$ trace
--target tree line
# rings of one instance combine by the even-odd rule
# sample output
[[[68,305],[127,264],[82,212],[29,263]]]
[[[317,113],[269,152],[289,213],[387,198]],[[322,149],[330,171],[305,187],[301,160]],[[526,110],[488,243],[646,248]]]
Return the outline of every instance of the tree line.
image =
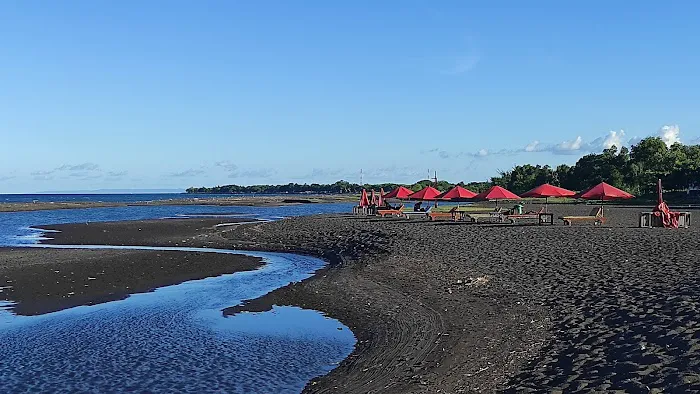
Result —
[[[501,171],[499,175],[491,179],[491,183],[505,187],[517,194],[523,193],[542,183],[548,183],[576,191],[580,191],[601,182],[605,182],[634,194],[641,195],[654,192],[657,180],[662,179],[665,190],[686,190],[689,185],[700,184],[700,145],[685,145],[677,142],[669,147],[660,138],[651,137],[642,140],[630,149],[623,147],[619,150],[615,145],[599,154],[589,154],[582,157],[572,166],[563,164],[556,167],[545,166],[519,165],[508,171]]]
[[[687,145],[676,143],[669,147],[660,138],[652,137],[643,140],[629,149],[623,146],[620,150],[614,146],[597,154],[589,154],[582,157],[572,166],[564,164],[555,167],[525,164],[516,166],[510,170],[502,171],[488,182],[452,183],[445,181],[422,180],[410,185],[401,185],[416,191],[430,184],[443,192],[458,184],[477,193],[483,191],[494,185],[502,186],[517,194],[521,194],[543,183],[548,183],[576,191],[580,191],[601,182],[605,182],[634,194],[640,195],[654,192],[657,179],[661,178],[666,190],[683,190],[694,184],[700,184],[700,145]],[[400,185],[395,183],[371,184],[360,185],[341,180],[331,184],[305,184],[291,183],[283,185],[256,185],[250,186],[230,185],[211,187],[188,188],[186,193],[227,194],[334,194],[359,193],[362,189],[377,190],[383,189],[387,192]]]

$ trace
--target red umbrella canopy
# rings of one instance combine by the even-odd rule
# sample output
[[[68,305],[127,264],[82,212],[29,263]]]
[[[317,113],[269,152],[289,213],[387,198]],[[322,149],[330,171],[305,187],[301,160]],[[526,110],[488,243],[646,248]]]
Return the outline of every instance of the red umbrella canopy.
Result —
[[[499,186],[494,186],[484,192],[479,194],[474,197],[475,200],[515,200],[520,199],[520,197],[504,188]]]
[[[591,200],[598,200],[607,201],[617,199],[629,199],[634,198],[634,196],[624,191],[614,187],[604,182],[603,182],[577,195],[578,198],[586,199]]]
[[[390,198],[399,199],[404,199],[408,198],[409,195],[413,194],[413,191],[405,187],[401,186],[398,187],[382,197],[385,199],[392,199]]]
[[[377,199],[377,195],[374,190],[371,191],[370,204],[376,205],[374,206],[379,205]]]
[[[408,199],[414,200],[418,200],[429,201],[436,200],[441,193],[440,191],[430,186],[426,186],[426,187],[408,196]]]
[[[362,191],[359,206],[361,207],[365,207],[369,206],[369,201],[367,193],[368,192],[364,189],[362,189]]]
[[[456,186],[451,189],[437,196],[437,199],[448,200],[456,200],[471,199],[478,194],[471,191],[460,186]]]
[[[571,197],[577,194],[575,192],[548,184],[543,184],[521,195],[521,197],[534,197],[538,198],[547,197]]]
[[[378,206],[383,206],[384,204],[383,198],[384,192],[383,188],[380,188],[379,194],[378,197]]]

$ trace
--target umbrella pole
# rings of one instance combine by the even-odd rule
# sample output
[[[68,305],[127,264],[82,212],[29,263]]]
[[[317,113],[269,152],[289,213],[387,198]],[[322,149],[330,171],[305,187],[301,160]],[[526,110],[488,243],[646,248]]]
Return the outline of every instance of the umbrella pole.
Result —
[[[545,213],[549,212],[548,211],[548,196],[546,196],[545,199]]]

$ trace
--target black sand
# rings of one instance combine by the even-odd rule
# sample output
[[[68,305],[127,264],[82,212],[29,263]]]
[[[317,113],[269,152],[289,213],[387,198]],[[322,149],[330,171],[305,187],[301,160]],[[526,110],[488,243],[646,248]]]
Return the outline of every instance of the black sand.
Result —
[[[282,289],[268,296],[271,303],[294,303],[324,311],[348,324],[361,341],[356,352],[329,375],[307,388],[311,392],[334,391],[336,386],[343,392],[548,392],[555,389],[565,392],[613,391],[642,392],[658,389],[674,392],[700,390],[700,327],[699,318],[700,266],[697,262],[700,242],[698,227],[687,230],[635,229],[639,208],[612,208],[608,210],[609,226],[548,227],[457,224],[354,217],[310,217],[232,229],[226,236],[234,240],[249,240],[281,250],[298,250],[323,256],[341,264],[302,284]],[[556,214],[584,214],[591,209],[584,206],[551,206]]]
[[[0,287],[6,287],[0,294],[0,300],[10,300],[17,303],[12,309],[14,313],[25,315],[41,314],[81,305],[86,305],[122,299],[130,294],[149,291],[156,288],[198,279],[257,268],[261,265],[260,259],[244,256],[194,252],[107,250],[62,250],[15,248],[0,248]],[[46,242],[62,244],[97,244],[93,241],[98,233],[102,244],[122,245],[190,246],[193,236],[200,240],[197,246],[208,246],[206,239],[216,231],[213,226],[223,221],[216,219],[195,219],[191,220],[168,220],[116,223],[43,226],[45,228],[60,229],[62,233],[50,234],[57,239]]]
[[[611,208],[605,212],[610,220],[607,226],[542,227],[436,222],[344,216],[318,216],[242,225],[226,229],[223,238],[212,223],[196,222],[185,230],[169,230],[156,222],[77,225],[65,228],[57,242],[129,244],[143,240],[142,244],[226,247],[297,252],[323,257],[333,264],[309,280],[282,289],[250,303],[249,308],[261,310],[273,304],[295,305],[324,311],[352,328],[359,341],[356,351],[330,374],[307,385],[308,392],[504,392],[580,392],[601,391],[648,392],[652,391],[681,392],[700,390],[700,318],[700,266],[698,262],[700,230],[635,229],[639,208]],[[585,214],[590,206],[549,206],[557,214]],[[57,256],[65,251],[49,251]]]

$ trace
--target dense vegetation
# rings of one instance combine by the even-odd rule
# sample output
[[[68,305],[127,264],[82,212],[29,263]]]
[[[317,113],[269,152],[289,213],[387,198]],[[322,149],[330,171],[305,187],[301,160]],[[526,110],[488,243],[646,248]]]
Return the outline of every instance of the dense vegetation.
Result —
[[[387,192],[400,185],[394,183],[374,184],[370,184],[360,185],[341,180],[331,184],[303,184],[291,183],[283,185],[254,185],[250,186],[230,185],[212,187],[188,188],[186,193],[221,194],[301,194],[305,193],[322,194],[331,194],[360,193],[363,188],[378,191],[382,188]],[[422,180],[411,185],[403,185],[413,190],[417,191],[428,185],[434,185],[434,182],[430,180]],[[481,182],[479,183],[470,183],[467,187],[473,190],[486,190],[491,184],[487,182]],[[437,188],[441,190],[446,190],[454,185],[444,181],[438,181]]]
[[[700,183],[700,146],[676,143],[669,147],[660,139],[655,137],[642,140],[630,150],[624,147],[619,150],[614,146],[598,154],[589,154],[580,158],[574,166],[562,165],[557,167],[524,165],[515,167],[511,170],[501,172],[499,176],[492,178],[493,183],[503,186],[516,193],[522,193],[539,184],[547,183],[578,191],[603,181],[637,195],[654,192],[657,179],[661,178],[666,190],[685,190],[690,185]]]
[[[548,166],[519,165],[508,171],[503,171],[489,182],[458,183],[458,184],[476,192],[484,191],[493,184],[504,186],[518,195],[542,183],[547,183],[578,191],[603,181],[637,195],[653,192],[656,180],[661,178],[667,190],[682,190],[687,188],[689,184],[700,184],[700,145],[685,145],[677,143],[669,147],[659,138],[651,137],[641,141],[630,149],[613,147],[598,154],[588,154],[579,159],[574,166],[560,165],[555,168]],[[359,193],[362,188],[389,191],[398,185],[393,183],[360,185],[342,181],[331,184],[301,184],[240,186],[232,185],[186,189],[188,193],[239,194],[255,193],[264,194],[276,194],[325,193],[330,194]],[[403,185],[415,191],[431,184],[444,192],[455,184],[440,180],[436,185],[430,180],[422,180],[411,185]]]

